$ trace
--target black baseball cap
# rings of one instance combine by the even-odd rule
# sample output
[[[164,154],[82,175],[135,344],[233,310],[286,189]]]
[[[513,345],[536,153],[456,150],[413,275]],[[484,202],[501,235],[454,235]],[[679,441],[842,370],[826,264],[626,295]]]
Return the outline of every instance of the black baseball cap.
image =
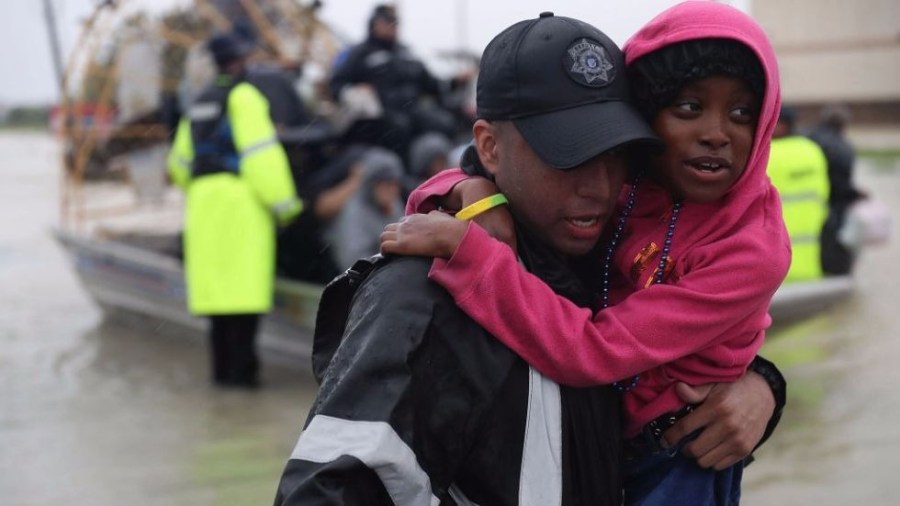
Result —
[[[221,68],[238,59],[247,56],[252,52],[253,48],[252,44],[240,35],[233,33],[219,33],[210,38],[207,43],[207,49],[211,54],[217,66]]]
[[[585,22],[544,12],[536,19],[525,20],[512,25],[494,38],[485,49],[480,64],[476,98],[478,118],[489,120],[511,120],[528,144],[543,161],[559,169],[573,168],[614,147],[629,143],[646,143],[657,149],[663,145],[631,103],[623,56],[618,46],[601,31]]]

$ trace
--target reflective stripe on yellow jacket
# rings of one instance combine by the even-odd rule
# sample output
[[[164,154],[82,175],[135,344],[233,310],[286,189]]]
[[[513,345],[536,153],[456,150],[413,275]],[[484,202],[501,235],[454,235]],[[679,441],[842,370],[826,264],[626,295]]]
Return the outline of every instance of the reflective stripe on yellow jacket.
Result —
[[[191,165],[194,153],[189,119],[183,119],[179,125],[168,161],[169,174],[173,182],[185,190],[184,247],[189,310],[196,314],[220,314],[265,313],[271,308],[274,284],[276,224],[286,224],[301,212],[303,206],[297,197],[286,154],[277,139],[275,129],[270,119],[267,100],[254,86],[242,82],[233,88],[227,98],[227,112],[232,128],[234,144],[239,156],[239,173],[220,173],[191,178]]]
[[[820,235],[828,213],[829,184],[826,159],[820,148],[811,140],[802,136],[789,136],[772,140],[770,156],[767,173],[781,196],[784,219],[790,236],[792,249],[792,261],[785,282],[815,279],[822,277],[820,253]]]

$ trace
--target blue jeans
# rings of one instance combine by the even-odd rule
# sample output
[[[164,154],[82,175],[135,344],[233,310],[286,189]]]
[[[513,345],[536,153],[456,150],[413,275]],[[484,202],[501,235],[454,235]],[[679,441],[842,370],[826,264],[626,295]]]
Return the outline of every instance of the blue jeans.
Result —
[[[700,468],[694,459],[682,455],[680,451],[685,444],[696,437],[696,433],[685,438],[671,449],[662,449],[656,442],[640,441],[644,448],[653,448],[640,455],[626,458],[625,475],[625,506],[738,506],[740,499],[743,461],[721,471]],[[640,434],[636,439],[653,438],[647,434]]]

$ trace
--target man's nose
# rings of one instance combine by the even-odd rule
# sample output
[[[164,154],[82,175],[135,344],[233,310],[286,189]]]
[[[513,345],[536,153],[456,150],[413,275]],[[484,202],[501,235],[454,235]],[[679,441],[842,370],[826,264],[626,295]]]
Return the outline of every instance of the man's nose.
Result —
[[[592,198],[605,201],[615,196],[616,191],[613,187],[614,171],[618,170],[618,165],[619,161],[609,156],[602,155],[591,160],[579,169],[576,169],[578,173],[575,183],[576,186],[575,191],[577,195],[584,197]]]

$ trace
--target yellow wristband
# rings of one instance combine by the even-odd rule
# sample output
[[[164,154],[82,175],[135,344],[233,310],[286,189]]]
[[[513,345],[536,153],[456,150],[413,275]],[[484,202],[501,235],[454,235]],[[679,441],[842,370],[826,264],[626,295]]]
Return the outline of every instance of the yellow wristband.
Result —
[[[477,201],[474,203],[467,206],[456,213],[455,217],[462,220],[469,220],[488,210],[500,205],[508,203],[507,198],[500,192]]]

